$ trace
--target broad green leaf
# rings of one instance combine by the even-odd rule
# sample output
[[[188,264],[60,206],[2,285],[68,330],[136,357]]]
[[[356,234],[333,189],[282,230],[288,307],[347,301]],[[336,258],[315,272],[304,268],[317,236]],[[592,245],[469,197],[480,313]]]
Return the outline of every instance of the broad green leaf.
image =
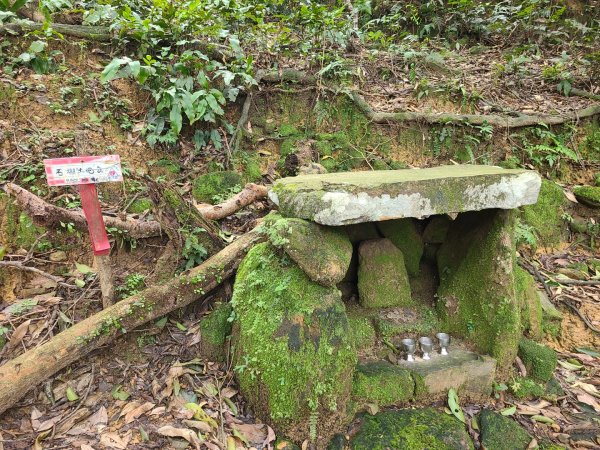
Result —
[[[448,405],[454,416],[462,422],[466,424],[463,411],[459,404],[459,400],[456,391],[453,389],[449,389],[448,394]]]
[[[586,354],[590,356],[598,358],[599,356],[600,358],[600,353],[598,353],[598,352],[588,348],[576,348],[577,351],[581,353]],[[1,260],[1,256],[0,258]]]
[[[541,423],[549,424],[553,424],[554,422],[554,420],[548,417],[541,415],[535,415],[530,418],[534,421]]]
[[[90,267],[84,264],[81,264],[76,262],[75,264],[78,271],[83,274],[86,275],[91,273],[95,273],[97,272]]]
[[[175,322],[176,327],[181,331],[187,331],[187,327],[186,327],[182,324],[179,322]]]
[[[164,328],[167,322],[168,318],[166,316],[162,318],[155,322],[155,326],[156,326],[161,329]]]
[[[75,279],[75,281],[74,282],[77,287],[82,288],[85,286],[85,281],[84,281],[80,279]]]
[[[176,104],[171,107],[169,117],[171,124],[171,128],[175,131],[178,136],[182,128],[182,119],[181,108],[179,104]]]
[[[68,401],[72,402],[78,400],[79,398],[79,397],[73,388],[69,387],[67,387],[66,392],[66,396]]]
[[[584,367],[580,365],[576,365],[569,362],[559,360],[558,363],[563,367],[566,369],[574,371],[576,371],[580,370]]]
[[[42,41],[36,40],[31,43],[29,47],[29,52],[34,53],[34,54],[42,52],[46,46],[46,43]]]
[[[223,399],[229,408],[233,416],[237,416],[238,412],[237,406],[233,402],[230,398],[225,397],[224,399]]]
[[[500,411],[500,414],[505,416],[509,416],[513,415],[516,411],[516,405],[512,405],[514,406],[508,407]]]
[[[111,394],[114,399],[119,400],[126,401],[130,396],[130,394],[123,390],[121,385],[115,385],[111,391]]]

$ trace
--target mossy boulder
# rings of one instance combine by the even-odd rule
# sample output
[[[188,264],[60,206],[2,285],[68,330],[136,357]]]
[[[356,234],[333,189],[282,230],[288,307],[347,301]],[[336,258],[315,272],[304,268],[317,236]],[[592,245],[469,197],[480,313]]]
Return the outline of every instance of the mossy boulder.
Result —
[[[531,275],[520,267],[515,265],[515,272],[516,292],[520,305],[521,310],[520,314],[521,318],[521,325],[524,331],[527,331],[530,337],[537,340],[541,339],[543,334],[542,323],[542,308],[535,281]]]
[[[353,244],[363,241],[367,240],[376,239],[382,237],[377,228],[376,224],[373,222],[365,222],[351,225],[335,227],[345,231],[348,236],[350,240]]]
[[[485,409],[480,413],[479,420],[479,427],[481,431],[481,440],[484,447],[488,450],[526,450],[533,438],[516,422],[512,419],[490,410]]]
[[[325,286],[332,287],[343,280],[350,265],[353,249],[352,245],[346,234],[340,230],[322,226],[302,219],[289,218],[280,220],[272,225],[273,231],[269,233],[271,244],[283,248],[288,256],[314,281]]]
[[[200,353],[203,358],[213,361],[221,362],[225,360],[226,350],[225,346],[227,338],[231,333],[232,325],[229,319],[232,313],[232,308],[230,303],[218,303],[212,311],[201,320],[200,325],[200,333],[201,337],[200,344]]]
[[[152,209],[154,203],[148,198],[140,198],[135,200],[131,203],[127,209],[127,212],[135,214],[140,214]]]
[[[423,255],[424,245],[422,237],[417,228],[416,221],[410,218],[403,219],[384,221],[377,224],[379,230],[383,236],[389,239],[396,247],[402,251],[406,270],[410,276],[415,276],[418,274],[422,255]]]
[[[358,351],[369,349],[375,345],[376,337],[376,332],[371,317],[348,311],[348,319],[350,338],[355,349]]]
[[[578,201],[588,206],[596,208],[600,208],[600,187],[594,186],[578,186],[573,188],[573,192]]]
[[[557,356],[554,350],[546,346],[525,338],[519,342],[518,355],[526,367],[528,375],[533,379],[539,382],[548,382],[552,377],[557,364]]]
[[[473,444],[463,424],[452,416],[439,412],[432,408],[423,409],[406,409],[395,411],[388,411],[379,413],[372,416],[364,416],[361,427],[351,440],[349,447],[353,450],[423,449],[448,450],[465,450],[474,449]]]
[[[240,388],[250,405],[261,419],[270,423],[280,432],[297,441],[310,438],[309,418],[317,419],[317,442],[325,443],[345,419],[346,404],[350,397],[353,371],[356,363],[356,353],[350,339],[347,316],[339,291],[314,282],[282,251],[265,242],[252,248],[238,269],[232,301],[235,317],[233,337],[233,357]]]
[[[354,399],[359,403],[374,403],[381,407],[395,405],[399,405],[413,399],[415,395],[415,382],[410,371],[385,361],[377,361],[358,365],[354,374],[353,389],[352,394]]]
[[[562,188],[552,181],[543,179],[537,203],[535,204],[523,207],[521,219],[527,225],[533,228],[539,245],[551,248],[557,246],[566,230],[566,226],[561,216],[565,209],[567,201]]]
[[[545,390],[543,385],[530,378],[526,377],[516,377],[509,385],[511,393],[516,397],[520,399],[530,399],[542,397],[544,394]]]
[[[192,188],[192,194],[197,201],[205,203],[215,204],[223,201],[241,190],[243,183],[242,177],[236,172],[230,171],[221,171],[219,172],[212,172],[199,176],[194,180]]]
[[[509,368],[517,353],[518,343],[522,333],[519,302],[516,295],[514,272],[516,266],[514,236],[514,215],[511,211],[499,210],[487,210],[479,212],[470,212],[459,215],[450,227],[447,239],[438,252],[438,268],[440,272],[440,282],[437,307],[445,330],[454,335],[463,337],[476,345],[480,352],[491,354],[498,362],[498,370],[501,372]]]
[[[381,308],[399,306],[412,306],[414,303],[412,299],[408,275],[404,262],[403,253],[387,238],[372,240],[360,242],[358,253],[359,258],[358,281],[359,301],[362,306],[368,308]]]
[[[443,243],[446,237],[451,221],[450,217],[447,215],[436,215],[431,218],[425,227],[423,234],[423,241],[428,244],[439,244]]]
[[[416,337],[431,334],[434,330],[439,329],[439,325],[435,311],[431,308],[421,305],[417,308],[393,308],[378,311],[375,321],[376,330],[381,338],[386,338],[390,339],[399,336],[407,334]]]

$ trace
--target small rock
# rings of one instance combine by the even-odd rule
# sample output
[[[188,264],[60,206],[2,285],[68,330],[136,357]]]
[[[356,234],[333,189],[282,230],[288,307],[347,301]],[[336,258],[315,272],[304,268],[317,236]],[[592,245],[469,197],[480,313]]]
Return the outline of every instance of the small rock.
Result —
[[[414,302],[411,296],[411,291],[403,254],[389,239],[384,238],[361,242],[358,251],[359,257],[358,280],[359,301],[362,306],[368,308],[381,308],[397,306],[412,306]]]
[[[67,255],[65,251],[54,251],[56,252],[52,252],[49,256],[50,261],[55,262],[62,262],[67,260],[68,259]]]
[[[546,382],[550,380],[557,365],[557,356],[554,350],[546,346],[525,338],[522,338],[519,344],[519,348],[518,355],[525,365],[528,375],[533,379],[539,382]]]
[[[396,247],[402,251],[407,272],[411,276],[417,275],[419,271],[420,262],[424,249],[423,239],[417,228],[415,221],[410,218],[402,219],[379,222],[377,226],[382,235],[390,240]]]
[[[532,438],[519,424],[512,419],[490,410],[484,409],[479,416],[482,443],[485,448],[489,450],[524,450],[528,448]]]
[[[415,382],[410,371],[384,361],[377,361],[358,365],[354,373],[353,388],[353,398],[360,402],[369,403],[374,403],[381,407],[396,405],[406,402],[413,398],[415,394]]]
[[[314,162],[310,162],[310,163],[299,168],[298,173],[300,175],[319,174],[323,174],[328,173],[327,169],[320,164]]]
[[[578,186],[573,188],[573,192],[578,201],[588,206],[596,208],[600,207],[600,187],[594,186]]]

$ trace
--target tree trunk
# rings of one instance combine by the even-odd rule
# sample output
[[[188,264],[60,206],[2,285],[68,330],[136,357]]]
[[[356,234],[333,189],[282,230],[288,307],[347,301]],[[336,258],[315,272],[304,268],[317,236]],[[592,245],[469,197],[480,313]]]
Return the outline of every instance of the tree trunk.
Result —
[[[32,349],[0,366],[0,414],[17,403],[27,392],[62,369],[81,358],[95,349],[112,341],[118,336],[143,324],[189,304],[202,297],[234,273],[247,250],[263,239],[259,233],[249,232],[194,269],[161,285],[151,287],[134,296],[125,299],[78,323],[57,335],[45,344]]]

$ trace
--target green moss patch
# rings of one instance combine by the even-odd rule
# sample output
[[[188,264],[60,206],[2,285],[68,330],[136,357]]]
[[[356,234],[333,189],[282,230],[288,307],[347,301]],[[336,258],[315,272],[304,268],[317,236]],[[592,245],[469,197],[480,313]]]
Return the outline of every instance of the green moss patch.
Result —
[[[600,187],[592,186],[578,186],[573,188],[573,192],[577,199],[582,203],[592,207],[600,207]]]
[[[359,351],[367,350],[375,345],[376,337],[376,332],[374,326],[370,317],[359,315],[361,314],[352,314],[349,310],[348,315],[348,319],[350,338],[355,349]]]
[[[348,323],[344,305],[337,289],[325,287],[314,282],[292,261],[269,243],[262,243],[252,248],[241,264],[237,274],[232,302],[236,319],[234,331],[234,363],[241,390],[257,414],[275,424],[281,432],[300,442],[309,437],[309,417],[317,417],[318,435],[327,440],[331,435],[332,424],[340,425],[350,395],[353,369],[356,363],[356,354],[349,337]]]
[[[374,403],[381,407],[401,404],[414,398],[415,392],[415,383],[410,371],[384,361],[380,361],[358,365],[354,374],[353,389],[352,393],[354,398],[359,402],[370,403]]]
[[[347,272],[350,265],[353,250],[351,242],[343,231],[320,225],[300,219],[291,218],[278,220],[272,225],[273,231],[268,233],[272,244],[283,248],[289,257],[296,262],[301,269],[313,280],[325,286],[331,287],[342,281]]]
[[[516,377],[510,384],[510,390],[512,394],[516,397],[520,399],[530,399],[542,397],[544,395],[545,389],[543,385],[537,382],[530,378],[524,377]]]
[[[225,360],[225,347],[226,339],[231,333],[232,325],[229,319],[233,310],[229,303],[218,303],[210,313],[201,320],[200,325],[200,332],[201,336],[200,347],[200,352],[203,357],[212,361],[216,361],[220,362]]]
[[[533,379],[539,382],[546,382],[550,380],[557,365],[557,356],[555,351],[548,347],[537,343],[531,340],[523,338],[519,343],[519,347],[518,354],[525,365],[528,375]]]
[[[522,219],[524,223],[534,229],[539,244],[545,247],[554,247],[559,244],[563,235],[565,229],[565,225],[561,217],[566,206],[567,201],[562,188],[555,183],[551,181],[543,179],[538,200],[536,204],[522,207]]]
[[[192,194],[197,201],[205,203],[215,204],[223,201],[240,191],[243,183],[242,178],[238,173],[230,171],[224,171],[220,172],[213,172],[199,176],[193,181]]]
[[[486,210],[486,211],[461,214],[452,224],[449,230],[447,239],[438,252],[438,266],[440,273],[439,301],[437,305],[444,328],[451,333],[465,338],[477,346],[478,350],[492,355],[498,362],[498,369],[502,371],[510,367],[516,355],[521,329],[520,306],[515,294],[514,267],[516,266],[514,240],[514,217],[511,211]]]
[[[139,198],[132,202],[127,209],[127,212],[135,214],[140,214],[144,212],[152,209],[153,203],[150,199],[146,198]]]
[[[523,330],[528,332],[530,337],[534,339],[541,339],[543,334],[542,325],[542,307],[536,287],[535,281],[531,275],[519,266],[515,266],[515,280],[517,297],[519,301],[521,309],[521,323]]]
[[[416,276],[419,271],[419,267],[424,247],[423,239],[417,228],[415,220],[408,218],[406,219],[390,220],[377,223],[377,226],[382,235],[390,240],[396,247],[402,251],[407,272],[411,276]]]
[[[520,425],[510,418],[490,410],[484,410],[480,413],[479,420],[479,425],[481,432],[481,440],[484,447],[489,450],[526,450],[533,439]]]
[[[409,409],[382,412],[372,416],[365,416],[361,427],[350,443],[350,449],[357,450],[420,449],[451,450],[457,450],[474,449],[473,444],[463,424],[452,416],[437,411],[431,408],[413,410]]]
[[[413,306],[414,304],[411,294],[410,286],[402,252],[388,239],[377,239],[361,242],[359,248],[358,287],[360,304],[367,308],[378,308],[398,306]]]

